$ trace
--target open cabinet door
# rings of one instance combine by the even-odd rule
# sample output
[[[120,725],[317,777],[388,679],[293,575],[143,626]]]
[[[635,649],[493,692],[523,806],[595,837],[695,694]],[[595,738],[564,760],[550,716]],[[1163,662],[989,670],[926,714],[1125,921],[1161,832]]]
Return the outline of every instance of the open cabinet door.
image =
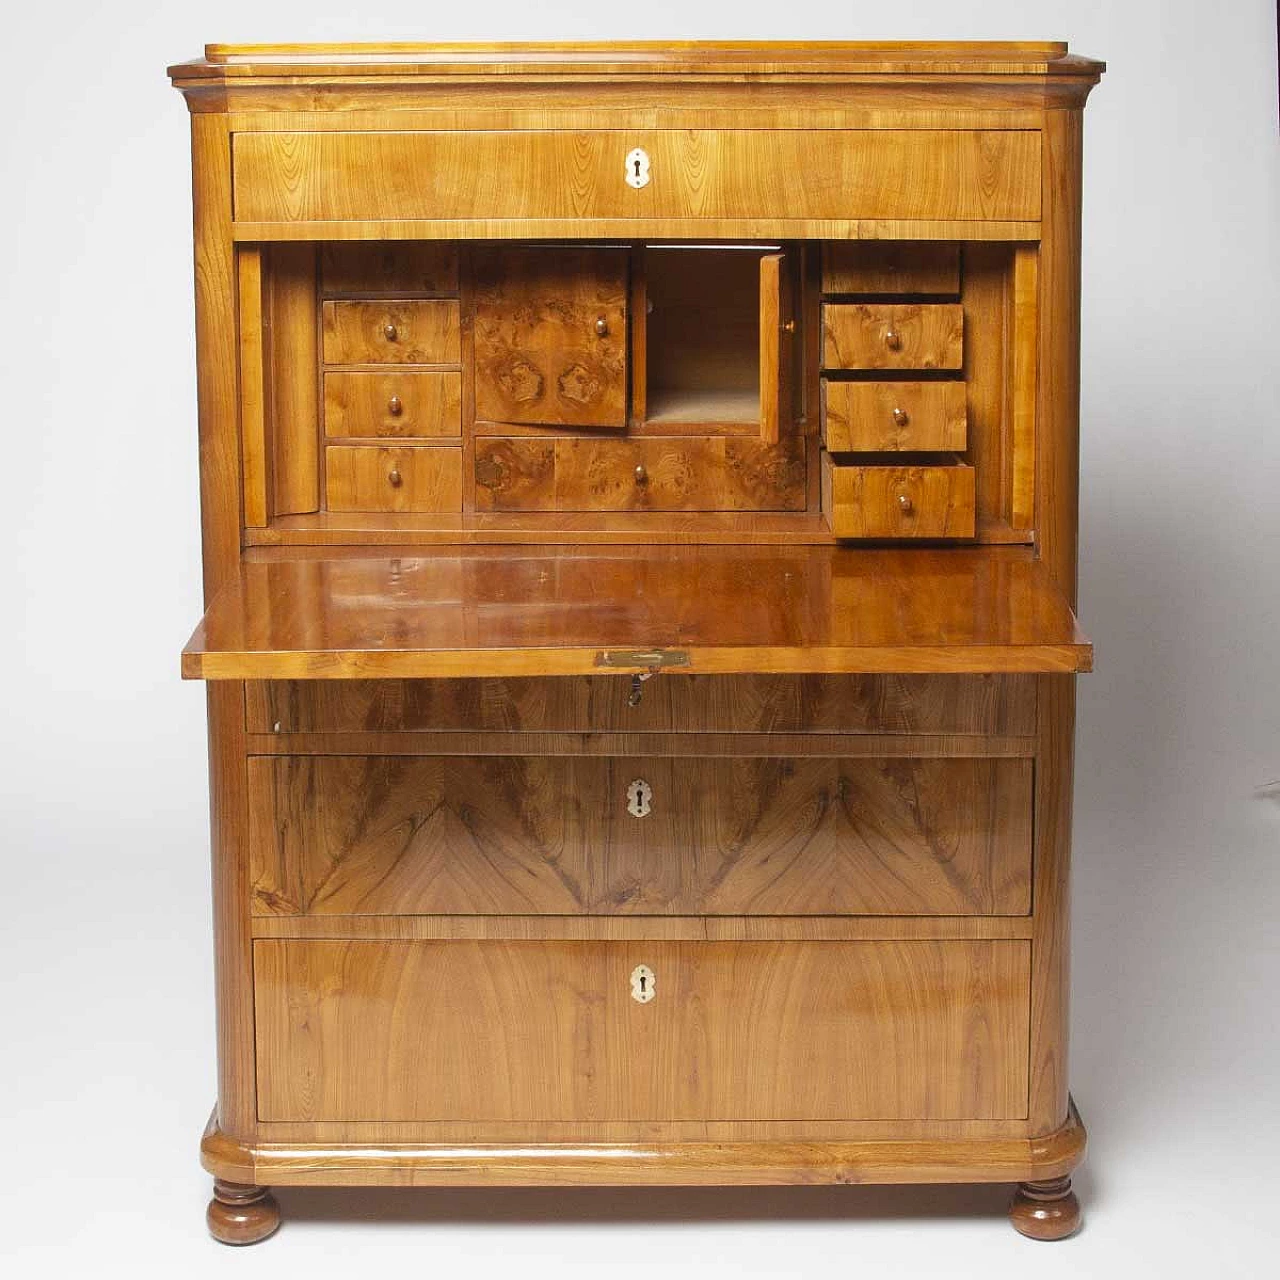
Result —
[[[778,444],[784,427],[790,425],[792,391],[791,387],[792,353],[795,326],[791,282],[783,252],[763,255],[760,261],[760,336],[759,340],[760,440],[768,444]]]

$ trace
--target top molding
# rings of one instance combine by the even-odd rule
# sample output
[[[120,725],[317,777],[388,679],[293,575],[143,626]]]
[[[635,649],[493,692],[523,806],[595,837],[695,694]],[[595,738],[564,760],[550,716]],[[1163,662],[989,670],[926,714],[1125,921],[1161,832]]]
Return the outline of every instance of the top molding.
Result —
[[[170,66],[168,74],[179,89],[259,81],[309,82],[319,79],[443,79],[463,77],[507,77],[519,79],[582,77],[788,78],[812,79],[891,75],[926,76],[1074,77],[1094,84],[1106,68],[1103,62],[1069,54],[1066,42],[605,42],[597,43],[405,43],[351,44],[206,45],[204,58]]]

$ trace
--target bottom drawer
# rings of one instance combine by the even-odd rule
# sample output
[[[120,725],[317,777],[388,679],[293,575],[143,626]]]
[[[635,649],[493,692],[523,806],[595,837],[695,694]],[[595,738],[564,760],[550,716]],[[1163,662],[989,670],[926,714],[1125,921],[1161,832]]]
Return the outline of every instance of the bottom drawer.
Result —
[[[1009,1119],[1026,1116],[1030,945],[1026,940],[823,942],[595,942],[258,940],[254,948],[259,1117],[265,1122],[562,1121]]]
[[[900,455],[867,455],[846,463],[823,454],[823,506],[835,537],[864,539],[971,538],[975,535],[976,486],[974,469],[943,454],[923,459]]]

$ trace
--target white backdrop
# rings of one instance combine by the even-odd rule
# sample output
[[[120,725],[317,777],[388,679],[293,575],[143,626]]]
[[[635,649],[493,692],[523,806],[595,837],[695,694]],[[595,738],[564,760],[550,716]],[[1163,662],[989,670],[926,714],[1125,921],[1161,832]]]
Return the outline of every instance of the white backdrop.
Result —
[[[1013,1275],[1033,1264],[1049,1275],[1259,1275],[1280,1238],[1270,1192],[1277,1116],[1277,931],[1280,776],[1280,413],[1277,396],[1280,199],[1275,9],[1269,0],[1198,3],[915,0],[909,7],[796,0],[782,7],[651,0],[638,9],[584,2],[434,6],[385,0],[367,17],[334,0],[226,0],[213,6],[125,0],[113,6],[29,5],[7,13],[0,199],[4,456],[0,669],[7,675],[0,781],[4,869],[0,969],[6,1047],[0,1057],[0,1147],[10,1179],[0,1198],[0,1255],[24,1278],[76,1265],[103,1274],[258,1274],[271,1265],[335,1276],[363,1257],[431,1272],[549,1276],[814,1275],[854,1268],[910,1275]],[[209,40],[621,38],[1061,38],[1112,66],[1086,112],[1081,617],[1097,646],[1097,673],[1081,680],[1077,805],[1073,1088],[1093,1136],[1081,1187],[1088,1223],[1077,1240],[1053,1247],[1022,1241],[1001,1222],[1002,1190],[520,1193],[285,1193],[286,1228],[275,1242],[238,1255],[204,1239],[196,1143],[214,1091],[202,687],[179,683],[177,653],[200,611],[186,108],[162,72]]]

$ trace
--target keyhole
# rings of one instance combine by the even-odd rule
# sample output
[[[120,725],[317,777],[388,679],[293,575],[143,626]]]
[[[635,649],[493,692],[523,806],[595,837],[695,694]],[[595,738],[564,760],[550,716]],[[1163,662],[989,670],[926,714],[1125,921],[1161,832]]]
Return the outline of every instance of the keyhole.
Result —
[[[641,1004],[646,1004],[653,1000],[656,994],[656,982],[653,972],[648,966],[641,964],[634,969],[630,976],[630,986],[631,996],[634,1001]]]
[[[633,162],[634,166],[634,175],[637,180],[640,177],[641,165],[639,158],[635,158]]]

